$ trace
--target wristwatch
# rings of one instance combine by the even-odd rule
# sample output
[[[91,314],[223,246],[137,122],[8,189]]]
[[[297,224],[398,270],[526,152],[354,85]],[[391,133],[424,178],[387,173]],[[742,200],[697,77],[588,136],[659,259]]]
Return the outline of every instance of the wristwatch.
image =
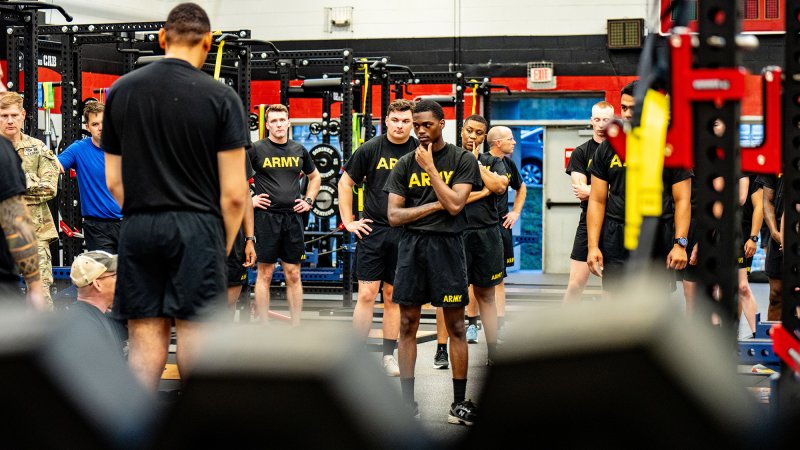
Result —
[[[312,206],[313,206],[314,201],[309,197],[307,197],[303,200],[307,203]]]
[[[679,245],[684,248],[686,248],[688,244],[688,239],[685,237],[679,237],[674,239],[674,243]]]
[[[758,242],[758,237],[760,236],[756,235],[752,235],[754,236],[751,236],[748,238],[754,242]]]
[[[253,241],[255,243],[256,241],[256,237],[254,236],[246,236],[245,239],[247,241]]]

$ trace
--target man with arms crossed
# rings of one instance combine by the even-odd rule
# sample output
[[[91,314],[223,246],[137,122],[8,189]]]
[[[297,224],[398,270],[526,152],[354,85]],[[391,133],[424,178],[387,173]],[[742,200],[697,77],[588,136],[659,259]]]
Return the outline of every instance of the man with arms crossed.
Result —
[[[466,218],[462,211],[473,187],[481,187],[477,160],[468,152],[444,141],[441,134],[445,123],[441,106],[428,100],[417,103],[413,111],[413,126],[421,145],[416,151],[401,158],[394,168],[384,189],[388,192],[388,219],[391,226],[405,228],[398,247],[398,256],[393,299],[400,307],[401,325],[398,351],[402,392],[405,402],[414,415],[419,415],[414,395],[414,378],[417,350],[416,334],[419,326],[422,306],[427,303],[442,308],[451,342],[454,400],[450,407],[448,423],[473,425],[477,414],[477,407],[466,396],[468,356],[464,322],[464,308],[468,300],[467,273],[463,242],[461,232],[466,228]]]

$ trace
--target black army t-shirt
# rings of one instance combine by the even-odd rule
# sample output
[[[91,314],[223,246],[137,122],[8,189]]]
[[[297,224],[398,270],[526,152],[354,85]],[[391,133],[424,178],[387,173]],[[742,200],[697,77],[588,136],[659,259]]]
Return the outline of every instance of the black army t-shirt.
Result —
[[[122,171],[125,197],[122,209],[125,216],[133,213],[166,210],[181,210],[213,213],[221,217],[219,202],[220,194],[217,152],[250,146],[249,130],[242,102],[231,88],[216,81],[184,60],[167,58],[127,74],[115,82],[107,97],[103,124],[102,149],[108,153],[122,156]]]
[[[388,195],[383,189],[391,171],[401,157],[415,150],[420,143],[412,137],[404,144],[393,144],[384,134],[371,139],[359,147],[352,155],[343,168],[351,178],[358,184],[365,180],[365,203],[364,208],[365,216],[378,225],[389,226],[387,215]]]
[[[757,177],[755,183],[766,188],[774,190],[773,203],[775,214],[776,223],[779,229],[783,212],[783,177],[774,175],[762,175]]]
[[[299,143],[289,140],[284,144],[277,144],[266,138],[253,144],[248,150],[248,157],[255,172],[254,183],[256,194],[268,193],[271,204],[268,210],[274,212],[291,213],[295,204],[295,200],[301,197],[301,172],[310,175],[316,168],[308,151]]]
[[[505,216],[509,211],[509,207],[508,188],[518,191],[522,186],[522,179],[519,171],[513,159],[509,157],[501,157],[500,160],[504,163],[506,171],[506,175],[509,179],[509,183],[508,187],[504,193],[497,196],[498,221],[503,222]]]
[[[626,171],[622,161],[606,140],[597,149],[590,168],[591,175],[607,182],[609,186],[609,195],[606,205],[605,216],[623,223],[625,219],[625,189]],[[671,186],[692,177],[692,171],[676,169],[663,169],[663,183],[664,187],[661,219],[670,220],[674,215],[674,210]]]
[[[21,167],[21,160],[10,142],[4,138],[0,137],[0,202],[4,201],[12,197],[26,194],[26,189],[25,176]],[[15,261],[10,253],[6,239],[3,236],[0,240],[0,283],[18,283],[20,279],[17,273]],[[7,232],[10,230],[2,230]]]
[[[569,175],[573,172],[584,174],[587,178],[587,184],[591,185],[591,178],[590,167],[596,151],[600,144],[593,139],[589,139],[589,140],[578,146],[571,154],[567,168],[565,172]],[[588,205],[588,200],[586,201],[581,201],[580,204],[581,209],[585,210]]]
[[[491,192],[488,196],[474,202],[466,205],[464,209],[466,213],[468,223],[467,228],[472,229],[483,228],[489,226],[496,226],[498,222],[497,199],[497,195]],[[480,153],[478,156],[480,170],[488,170],[502,176],[506,176],[506,167],[502,160],[487,153]]]
[[[391,173],[384,189],[388,193],[392,193],[405,197],[405,207],[414,207],[438,201],[429,176],[416,162],[415,153],[410,153],[399,159]],[[463,149],[451,144],[447,144],[442,150],[433,153],[433,159],[435,167],[446,184],[451,188],[456,184],[469,184],[476,188],[481,188],[478,164],[476,158]],[[409,230],[456,234],[464,230],[466,226],[466,217],[463,210],[456,216],[450,215],[446,210],[442,210],[409,224],[404,227]]]

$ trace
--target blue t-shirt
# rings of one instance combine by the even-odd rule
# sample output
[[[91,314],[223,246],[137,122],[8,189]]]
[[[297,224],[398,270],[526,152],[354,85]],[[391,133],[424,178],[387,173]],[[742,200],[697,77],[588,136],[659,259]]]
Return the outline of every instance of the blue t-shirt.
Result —
[[[106,184],[104,152],[98,147],[94,145],[90,137],[87,137],[70,145],[65,151],[57,156],[66,173],[72,168],[76,169],[79,189],[81,198],[81,212],[83,217],[91,217],[105,219],[121,219],[122,215],[120,207],[109,191]]]

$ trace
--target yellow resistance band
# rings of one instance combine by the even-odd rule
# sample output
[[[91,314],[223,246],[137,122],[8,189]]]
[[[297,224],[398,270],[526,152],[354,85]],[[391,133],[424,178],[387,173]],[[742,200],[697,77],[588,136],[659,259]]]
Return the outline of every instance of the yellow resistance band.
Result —
[[[473,100],[472,105],[472,110],[471,114],[474,115],[476,114],[477,98],[477,89],[479,85],[477,83],[473,84],[472,96]]]
[[[264,139],[265,135],[265,114],[266,104],[260,104],[259,107],[258,123],[259,131],[259,139]]]
[[[52,82],[42,82],[43,94],[43,109],[48,110],[54,107],[54,91]]]

